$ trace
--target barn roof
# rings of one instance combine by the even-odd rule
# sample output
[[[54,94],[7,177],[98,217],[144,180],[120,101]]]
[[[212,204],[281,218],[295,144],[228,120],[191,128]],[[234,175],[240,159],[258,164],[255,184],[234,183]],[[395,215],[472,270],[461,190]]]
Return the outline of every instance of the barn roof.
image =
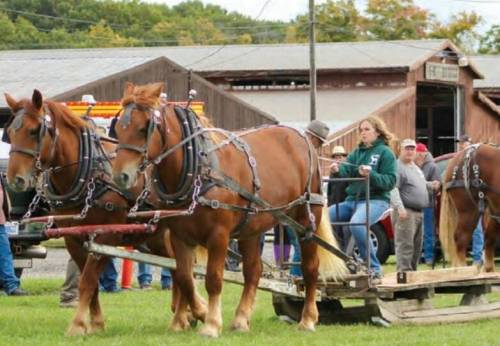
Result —
[[[50,98],[67,91],[122,71],[135,68],[160,57],[165,57],[183,67],[201,73],[209,73],[219,71],[276,71],[305,70],[309,68],[308,46],[304,44],[274,44],[268,45],[187,46],[173,47],[68,49],[8,51],[0,51],[0,84],[2,93],[6,91],[18,97],[31,95],[32,88],[39,88]],[[316,53],[318,70],[395,68],[415,69],[436,53],[446,48],[459,51],[449,40],[410,40],[408,41],[381,41],[359,42],[325,43],[318,44]],[[5,105],[5,101],[0,97],[0,107]],[[470,65],[476,75],[480,76],[474,66]]]
[[[485,78],[481,80],[474,80],[474,88],[482,89],[487,88],[500,89],[500,55],[481,55],[479,56],[472,56],[471,59],[473,62],[485,76]]]

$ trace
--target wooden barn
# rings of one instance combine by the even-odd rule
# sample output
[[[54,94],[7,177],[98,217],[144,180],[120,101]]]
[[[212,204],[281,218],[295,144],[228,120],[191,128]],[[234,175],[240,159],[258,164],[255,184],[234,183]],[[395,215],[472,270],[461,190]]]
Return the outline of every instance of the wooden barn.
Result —
[[[213,118],[216,125],[230,130],[278,122],[303,129],[309,121],[309,79],[308,46],[303,44],[278,44],[272,45],[211,46],[11,51],[0,52],[0,85],[3,92],[8,92],[18,97],[30,96],[33,88],[37,88],[48,97],[63,101],[79,100],[83,94],[93,94],[97,100],[120,100],[126,80],[138,84],[163,81],[170,100],[176,101],[185,100],[189,89],[193,88],[198,91],[197,100],[204,101],[206,113]],[[399,138],[412,137],[426,143],[435,155],[454,151],[454,138],[466,132],[475,140],[500,142],[500,117],[493,90],[476,89],[495,71],[486,67],[484,71],[479,57],[468,58],[448,40],[426,40],[421,41],[346,42],[318,44],[316,53],[318,74],[317,118],[326,122],[332,129],[330,145],[342,144],[350,150],[357,142],[356,128],[359,121],[371,115],[377,115],[384,119]],[[0,99],[0,115],[7,116],[5,101]],[[498,79],[498,72],[491,79]]]

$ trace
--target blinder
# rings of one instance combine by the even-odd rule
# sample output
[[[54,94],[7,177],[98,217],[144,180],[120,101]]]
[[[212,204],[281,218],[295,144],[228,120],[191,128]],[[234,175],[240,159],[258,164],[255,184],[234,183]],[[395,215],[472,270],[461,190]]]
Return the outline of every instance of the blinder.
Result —
[[[51,120],[48,115],[44,115],[41,120],[40,128],[39,128],[37,136],[37,142],[35,150],[18,146],[12,145],[9,154],[12,153],[19,152],[25,154],[34,158],[35,160],[39,161],[40,157],[41,148],[43,139],[47,133],[54,139],[56,140],[58,136],[57,131],[51,124]],[[7,141],[7,143],[10,143],[10,140],[7,134],[7,129],[11,127],[14,131],[18,131],[22,128],[23,124],[24,118],[26,114],[24,109],[21,109],[13,114],[11,122],[5,129],[1,140]],[[55,146],[55,143],[52,144]]]
[[[116,133],[116,126],[117,124],[124,128],[128,127],[130,125],[133,111],[137,109],[148,113],[148,117],[146,137],[146,141],[144,145],[140,146],[124,143],[119,143],[116,150],[125,149],[137,152],[142,155],[145,163],[147,159],[147,153],[151,137],[156,127],[161,134],[160,125],[161,112],[156,109],[148,107],[142,107],[134,103],[130,103],[123,109],[123,113],[120,118],[120,111],[111,122],[109,133],[110,137],[117,138]]]

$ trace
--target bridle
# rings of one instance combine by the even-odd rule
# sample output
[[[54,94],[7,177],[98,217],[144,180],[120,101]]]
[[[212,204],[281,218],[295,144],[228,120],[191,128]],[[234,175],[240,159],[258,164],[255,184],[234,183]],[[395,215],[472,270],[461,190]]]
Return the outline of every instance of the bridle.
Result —
[[[148,150],[151,138],[156,128],[157,129],[164,144],[166,144],[166,135],[162,129],[161,122],[164,121],[164,116],[166,107],[164,105],[158,109],[153,107],[143,106],[136,103],[129,103],[124,107],[123,112],[119,112],[117,115],[117,121],[112,126],[113,130],[117,123],[123,128],[127,128],[130,124],[132,116],[132,112],[136,109],[147,113],[148,117],[148,122],[146,134],[146,140],[143,146],[126,143],[119,143],[117,146],[116,151],[121,150],[128,150],[136,152],[140,154],[142,158],[142,162],[138,169],[140,173],[144,172],[149,164],[148,155]]]
[[[45,136],[48,134],[52,139],[51,147],[49,151],[49,156],[48,163],[52,160],[55,154],[55,150],[59,135],[58,129],[52,126],[50,118],[47,114],[47,109],[46,112],[41,118],[40,128],[37,134],[36,148],[34,149],[24,147],[16,145],[12,145],[9,154],[16,153],[21,153],[31,157],[34,159],[35,172],[31,172],[34,178],[43,170],[41,160],[42,143]],[[14,112],[12,121],[8,127],[12,127],[16,131],[20,130],[23,125],[24,118],[27,114],[24,108]]]

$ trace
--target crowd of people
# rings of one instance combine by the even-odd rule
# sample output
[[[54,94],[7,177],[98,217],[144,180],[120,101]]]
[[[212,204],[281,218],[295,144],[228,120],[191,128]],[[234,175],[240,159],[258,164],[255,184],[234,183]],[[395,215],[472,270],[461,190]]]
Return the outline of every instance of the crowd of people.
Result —
[[[335,146],[332,151],[331,178],[340,177],[348,178],[369,177],[370,183],[370,207],[369,224],[373,226],[388,209],[392,210],[391,217],[393,225],[397,272],[417,270],[418,263],[423,262],[432,266],[435,260],[436,246],[435,232],[436,226],[435,214],[436,196],[441,188],[441,180],[433,157],[424,143],[418,143],[413,139],[409,138],[398,141],[387,129],[385,125],[380,119],[373,117],[361,122],[358,127],[360,143],[348,156],[343,147]],[[347,221],[353,224],[348,227],[335,227],[338,236],[346,246],[346,238],[352,235],[359,250],[360,255],[365,262],[367,253],[370,257],[370,269],[373,279],[377,280],[382,276],[381,267],[373,247],[373,243],[369,244],[369,253],[366,248],[366,228],[363,224],[366,219],[366,194],[364,182],[331,181],[328,186],[328,200],[331,221]],[[473,265],[481,266],[484,241],[484,236],[480,220],[473,235],[472,248]],[[463,135],[456,140],[458,152],[473,143],[468,135]]]

